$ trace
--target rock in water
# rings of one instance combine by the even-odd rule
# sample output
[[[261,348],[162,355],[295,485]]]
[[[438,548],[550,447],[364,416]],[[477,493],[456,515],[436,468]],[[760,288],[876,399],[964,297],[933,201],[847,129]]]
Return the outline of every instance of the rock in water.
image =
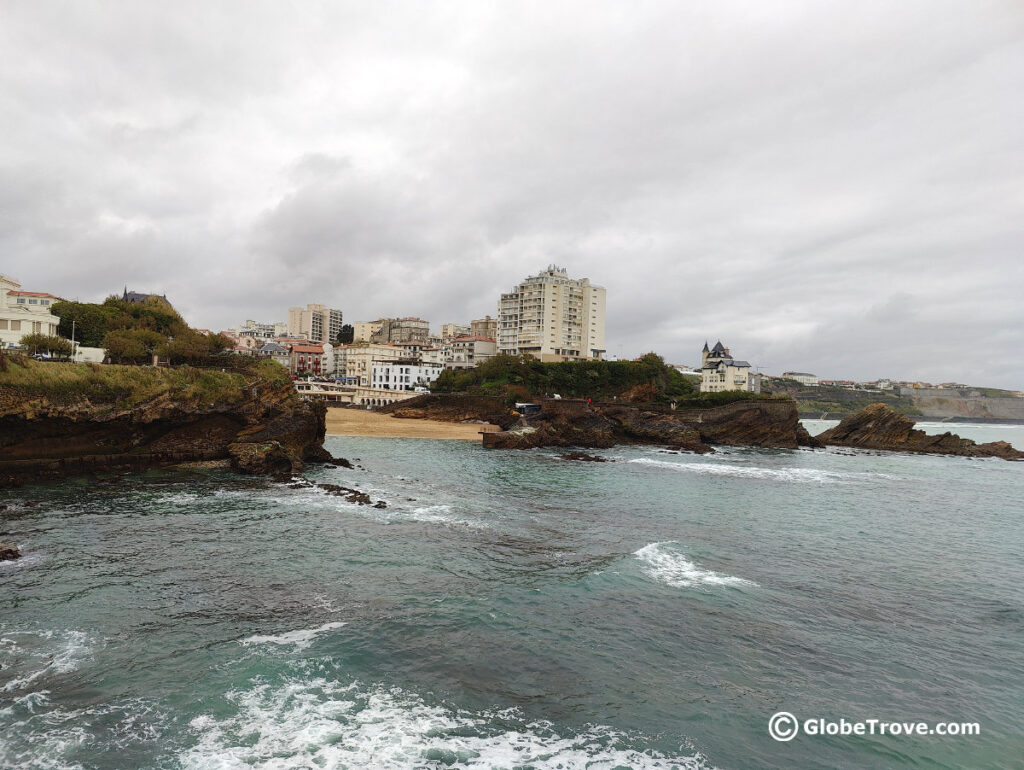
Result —
[[[948,432],[940,435],[929,435],[920,430],[914,428],[915,422],[910,417],[896,412],[884,404],[876,403],[842,420],[840,424],[818,435],[817,439],[827,445],[854,447],[881,450],[941,454],[974,457],[996,457],[1009,460],[1024,460],[1024,453],[1003,441],[980,444]]]
[[[8,561],[15,560],[21,557],[21,553],[14,544],[5,542],[0,542],[0,561]]]

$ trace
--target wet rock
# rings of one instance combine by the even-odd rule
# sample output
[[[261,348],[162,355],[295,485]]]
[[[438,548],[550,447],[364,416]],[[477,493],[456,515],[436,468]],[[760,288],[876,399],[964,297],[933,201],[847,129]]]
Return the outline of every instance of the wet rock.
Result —
[[[359,490],[328,483],[318,483],[316,486],[331,495],[341,497],[350,502],[356,503],[360,505],[372,505],[373,501],[369,495]]]
[[[1024,460],[1024,452],[1017,450],[1005,441],[980,444],[948,432],[940,435],[929,435],[920,430],[914,428],[915,422],[910,417],[896,412],[884,404],[877,403],[843,419],[838,425],[820,434],[817,439],[827,445],[891,451],[942,454],[971,457],[994,457],[1009,460]]]
[[[375,503],[373,507],[379,509],[386,509],[388,504],[384,501],[382,500]]]
[[[14,544],[5,542],[0,542],[0,561],[9,561],[21,558],[21,554],[17,547]]]
[[[568,460],[588,462],[608,462],[607,458],[599,456],[587,454],[582,452],[570,452],[559,456],[563,459]]]

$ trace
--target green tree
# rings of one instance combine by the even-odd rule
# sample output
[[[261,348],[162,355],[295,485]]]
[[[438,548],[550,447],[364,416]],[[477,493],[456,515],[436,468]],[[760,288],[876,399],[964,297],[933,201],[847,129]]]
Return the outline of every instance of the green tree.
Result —
[[[115,363],[122,364],[142,364],[147,362],[151,359],[152,351],[147,348],[146,339],[131,330],[120,329],[107,332],[102,341],[102,346],[106,351],[107,356]]]
[[[350,324],[344,324],[340,330],[336,341],[341,344],[351,344],[354,340],[354,327]]]
[[[69,358],[74,350],[70,341],[58,336],[52,336],[36,333],[23,336],[20,341],[20,345],[27,347],[30,354],[44,353],[61,358]]]

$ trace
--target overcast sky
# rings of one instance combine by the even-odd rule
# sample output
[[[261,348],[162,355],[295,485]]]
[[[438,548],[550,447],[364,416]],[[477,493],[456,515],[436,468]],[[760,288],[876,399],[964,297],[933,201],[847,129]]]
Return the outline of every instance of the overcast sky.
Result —
[[[705,338],[773,374],[793,368],[826,377],[919,379],[1024,388],[1024,2],[975,0],[611,2],[97,2],[40,2],[0,4],[0,270],[21,280],[25,288],[93,302],[123,288],[164,293],[194,326],[221,329],[249,319],[285,320],[290,306],[316,301],[343,309],[347,322],[414,314],[439,324],[496,314],[499,293],[553,262],[608,289],[607,346],[612,356],[633,357],[653,349],[675,363],[696,363]]]

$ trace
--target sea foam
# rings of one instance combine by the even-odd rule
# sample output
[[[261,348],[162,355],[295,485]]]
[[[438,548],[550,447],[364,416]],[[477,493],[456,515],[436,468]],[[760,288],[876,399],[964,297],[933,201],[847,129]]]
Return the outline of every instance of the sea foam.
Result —
[[[674,587],[687,588],[706,586],[757,587],[757,583],[743,578],[726,575],[700,568],[678,550],[678,543],[671,541],[649,544],[632,554],[643,564],[643,568],[648,576],[658,581]]]
[[[645,458],[636,458],[629,461],[636,464],[658,467],[680,472],[729,477],[763,479],[788,482],[827,484],[836,483],[847,483],[861,477],[878,477],[882,474],[862,473],[847,473],[807,468],[769,468],[710,462],[675,462]]]
[[[319,635],[327,631],[343,627],[347,623],[341,622],[331,622],[312,629],[300,629],[276,635],[255,635],[240,641],[242,645],[247,646],[263,644],[286,645],[292,645],[297,649],[307,649]]]
[[[400,689],[343,684],[323,677],[291,679],[274,685],[258,684],[252,689],[228,693],[238,712],[230,717],[198,716],[189,723],[196,743],[177,757],[182,766],[191,770],[219,768],[381,768],[507,768],[516,767],[609,770],[622,767],[697,770],[709,767],[701,755],[670,757],[649,749],[628,748],[643,741],[608,727],[590,727],[581,732],[561,734],[550,722],[528,722],[514,709],[472,712],[430,704]]]

